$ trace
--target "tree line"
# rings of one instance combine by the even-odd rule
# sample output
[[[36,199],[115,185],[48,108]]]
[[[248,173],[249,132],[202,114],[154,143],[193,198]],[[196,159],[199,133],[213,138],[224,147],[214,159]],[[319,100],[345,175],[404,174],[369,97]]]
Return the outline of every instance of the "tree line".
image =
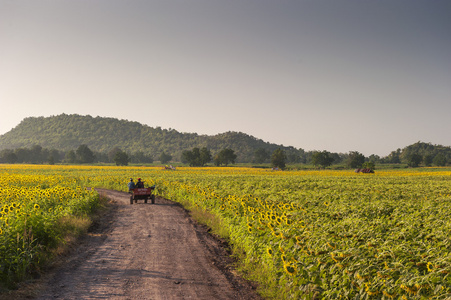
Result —
[[[172,161],[185,163],[191,166],[204,166],[211,163],[217,166],[225,166],[236,163],[237,157],[236,151],[230,148],[225,148],[213,154],[210,148],[204,147],[194,147],[190,150],[184,150],[179,161],[164,150],[155,157],[145,154],[141,151],[130,153],[123,150],[118,147],[114,147],[106,153],[93,151],[85,144],[81,144],[75,149],[66,151],[44,148],[39,145],[35,145],[30,148],[5,149],[0,151],[0,163],[11,163],[52,164],[59,163],[78,164],[101,163],[114,163],[118,165],[127,165],[131,163],[152,163],[156,160],[164,164]],[[387,156],[382,158],[376,155],[365,156],[357,151],[351,151],[347,153],[333,153],[326,151],[318,151],[302,152],[296,156],[282,148],[278,148],[271,152],[264,148],[259,148],[253,152],[252,164],[269,164],[273,167],[283,169],[288,164],[308,164],[320,168],[324,168],[334,165],[344,165],[350,168],[366,168],[373,169],[378,164],[405,164],[410,167],[427,166],[446,166],[451,164],[451,148],[434,144],[418,142],[405,148],[393,151]]]

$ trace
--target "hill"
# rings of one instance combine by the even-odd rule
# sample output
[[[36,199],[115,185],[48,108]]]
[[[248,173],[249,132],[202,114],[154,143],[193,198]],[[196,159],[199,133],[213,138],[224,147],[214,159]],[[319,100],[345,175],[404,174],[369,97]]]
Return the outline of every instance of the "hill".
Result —
[[[269,143],[241,132],[227,132],[211,136],[192,133],[182,133],[172,129],[168,130],[159,127],[155,128],[135,122],[111,118],[61,114],[56,116],[46,117],[27,117],[17,126],[10,131],[0,136],[0,150],[5,149],[28,148],[34,145],[39,145],[45,148],[63,151],[76,150],[81,144],[85,144],[94,152],[107,153],[116,147],[129,153],[141,152],[156,159],[163,152],[172,155],[174,161],[180,161],[181,153],[185,150],[190,150],[195,147],[207,147],[213,155],[225,148],[233,149],[237,155],[237,162],[252,162],[255,150],[262,148],[270,153],[279,147],[285,150],[287,154],[297,155],[304,151],[293,148]]]

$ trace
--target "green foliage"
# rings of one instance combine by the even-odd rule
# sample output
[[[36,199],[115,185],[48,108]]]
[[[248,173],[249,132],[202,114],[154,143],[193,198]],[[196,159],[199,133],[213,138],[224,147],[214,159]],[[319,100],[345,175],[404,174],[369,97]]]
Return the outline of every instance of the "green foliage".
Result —
[[[447,163],[447,159],[445,155],[441,153],[438,154],[434,157],[433,162],[436,166],[445,166]]]
[[[262,148],[258,148],[254,153],[254,162],[259,163],[263,163],[268,161],[270,157],[270,155],[268,151],[266,149]]]
[[[194,133],[182,133],[172,129],[155,128],[135,122],[110,118],[62,114],[57,116],[25,118],[20,124],[4,135],[0,135],[0,163],[58,163],[62,161],[69,163],[77,163],[79,159],[67,151],[74,151],[81,145],[85,145],[91,149],[95,156],[95,161],[108,162],[113,162],[114,155],[105,156],[116,147],[126,152],[130,157],[130,161],[134,163],[151,163],[156,158],[155,154],[168,153],[172,156],[172,161],[183,161],[182,152],[194,148],[207,148],[216,156],[222,149],[233,148],[237,156],[236,163],[264,163],[270,160],[269,153],[273,153],[276,149],[280,148],[286,153],[286,163],[295,164],[313,164],[313,156],[317,151],[306,151],[292,147],[284,147],[266,142],[241,132],[225,132],[213,136],[201,135]],[[423,164],[427,166],[433,165],[442,166],[451,163],[451,147],[435,145],[428,143],[418,142],[405,148],[393,151],[387,156],[382,158],[374,154],[369,156],[368,160],[380,164],[407,164],[411,153],[417,153],[423,157]],[[315,157],[315,165],[325,167],[333,163],[338,164],[345,163],[349,154],[329,153],[332,163],[324,165],[319,164]]]
[[[407,163],[409,167],[418,167],[420,163],[421,163],[423,158],[420,154],[416,153],[413,153],[407,156]]]
[[[13,163],[26,163],[41,164],[47,162],[50,164],[52,164],[60,162],[62,157],[63,157],[63,153],[55,149],[50,149],[44,148],[39,145],[35,145],[30,148],[18,148],[13,150],[11,149],[5,149],[0,152],[0,162]]]
[[[0,136],[0,150],[7,149],[17,149],[34,145],[40,145],[44,148],[57,150],[63,152],[61,160],[67,151],[74,150],[82,144],[86,145],[95,153],[107,153],[117,147],[130,154],[132,162],[141,163],[153,162],[152,156],[163,152],[172,154],[173,161],[181,161],[182,152],[195,147],[200,148],[207,147],[214,155],[223,149],[234,147],[237,162],[252,162],[255,150],[260,148],[264,149],[270,153],[280,147],[240,132],[225,132],[213,136],[201,135],[194,133],[182,133],[172,129],[163,129],[159,127],[151,127],[135,122],[110,118],[62,114],[57,116],[45,117],[32,117],[26,118],[17,126],[7,133]],[[292,152],[299,158],[303,151],[290,147],[283,147],[284,150]],[[47,161],[47,156],[41,162]],[[66,162],[73,163],[71,159]],[[97,160],[101,157],[97,155]]]
[[[278,148],[272,153],[271,158],[271,163],[273,167],[277,167],[278,168],[283,169],[286,167],[286,163],[287,157],[284,151],[280,148]]]
[[[94,154],[88,146],[84,144],[83,144],[79,146],[76,151],[77,162],[82,163],[90,163],[94,162],[95,156]]]
[[[351,151],[349,154],[347,162],[347,165],[351,168],[360,168],[365,161],[365,156],[362,154],[356,151]]]
[[[77,159],[76,155],[74,150],[69,150],[66,154],[65,158],[65,162],[70,163],[75,163]]]
[[[9,149],[4,149],[6,150],[2,150],[0,154],[4,162],[12,164],[16,163],[18,159],[17,155],[13,151]]]
[[[403,163],[406,163],[410,166],[419,166],[421,162],[426,166],[433,164],[437,166],[446,166],[451,160],[451,147],[447,147],[440,145],[433,145],[429,143],[419,142],[408,146],[403,149],[398,151],[400,159]]]
[[[172,156],[168,154],[167,155],[164,151],[160,154],[159,158],[160,162],[164,164],[165,164],[171,161],[172,160]]]
[[[205,146],[204,148],[200,149],[196,147],[191,150],[191,151],[187,150],[182,153],[182,161],[189,163],[190,166],[197,167],[203,166],[207,163],[211,161],[211,152]]]
[[[117,166],[124,166],[128,165],[128,164],[130,160],[129,156],[123,151],[120,150],[115,153],[114,159],[113,159]]]
[[[375,168],[375,163],[371,161],[367,161],[369,162],[365,162],[362,164],[362,168],[367,169],[374,170]]]
[[[222,150],[214,157],[215,166],[219,166],[224,164],[226,166],[230,163],[235,163],[237,156],[232,149],[227,148]]]
[[[137,151],[131,154],[131,161],[135,163],[153,163],[153,159],[152,156],[148,155],[147,155],[142,151]]]
[[[325,168],[331,165],[333,161],[333,158],[331,157],[331,153],[325,150],[321,152],[319,151],[315,151],[312,156],[312,164],[315,166],[320,166],[324,168]]]

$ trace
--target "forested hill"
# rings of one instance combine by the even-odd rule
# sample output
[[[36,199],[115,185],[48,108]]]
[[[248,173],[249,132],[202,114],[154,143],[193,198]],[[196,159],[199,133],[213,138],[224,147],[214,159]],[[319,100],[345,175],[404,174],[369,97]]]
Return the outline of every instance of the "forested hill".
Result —
[[[135,122],[111,118],[61,114],[57,116],[45,117],[32,117],[26,118],[17,126],[7,133],[0,136],[0,150],[5,149],[28,148],[34,145],[39,145],[45,148],[63,151],[74,150],[82,144],[86,144],[92,151],[107,153],[116,147],[129,153],[135,153],[139,151],[156,158],[163,152],[173,156],[174,161],[180,161],[182,151],[191,149],[195,147],[207,147],[213,155],[223,149],[228,148],[234,150],[237,155],[237,162],[251,162],[255,151],[261,147],[270,153],[279,147],[283,149],[289,154],[298,154],[298,150],[292,147],[283,147],[279,145],[268,143],[247,134],[238,132],[228,132],[210,136],[193,133],[182,133],[172,129],[168,130],[158,127],[154,128]]]

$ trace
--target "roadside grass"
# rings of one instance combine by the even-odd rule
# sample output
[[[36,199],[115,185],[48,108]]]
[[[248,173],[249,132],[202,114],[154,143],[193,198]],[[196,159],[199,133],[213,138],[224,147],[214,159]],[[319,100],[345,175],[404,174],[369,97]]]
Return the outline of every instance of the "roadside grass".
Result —
[[[12,272],[10,277],[0,283],[0,300],[19,299],[26,299],[36,297],[42,289],[48,271],[57,266],[61,263],[61,257],[76,248],[81,238],[88,233],[92,225],[108,211],[110,207],[108,198],[99,195],[98,204],[94,210],[88,214],[64,216],[57,220],[53,228],[53,234],[60,237],[57,243],[49,247],[35,244],[36,239],[33,236],[30,230],[25,229],[23,233],[17,236],[18,250],[20,249],[22,259],[18,260],[20,264],[15,264],[14,275]]]
[[[251,258],[246,255],[245,247],[237,243],[233,244],[230,230],[231,226],[225,224],[226,220],[217,215],[213,212],[196,205],[185,199],[178,199],[177,201],[182,207],[188,211],[193,220],[200,224],[207,226],[211,230],[208,232],[226,241],[230,248],[232,257],[234,261],[234,265],[232,266],[240,277],[244,278],[265,287],[261,289],[257,286],[257,292],[263,296],[271,299],[275,299],[277,295],[274,293],[277,289],[276,284],[272,278],[266,275],[273,273],[269,271],[270,265],[261,265],[261,261],[252,261]],[[267,288],[272,286],[275,288]]]

